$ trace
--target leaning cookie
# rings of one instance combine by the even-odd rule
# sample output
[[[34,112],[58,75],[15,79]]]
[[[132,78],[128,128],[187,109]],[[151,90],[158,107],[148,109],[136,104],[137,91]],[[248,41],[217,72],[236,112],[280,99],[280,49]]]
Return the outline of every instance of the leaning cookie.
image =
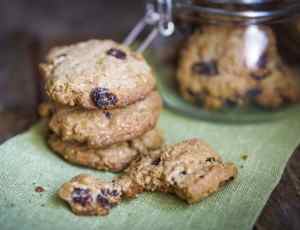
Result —
[[[141,55],[132,51],[128,48],[124,46],[109,40],[90,40],[90,41],[78,43],[73,45],[54,48],[48,54],[46,62],[40,65],[43,74],[46,80],[46,92],[50,99],[59,103],[71,106],[78,106],[90,109],[98,108],[103,109],[123,107],[142,99],[154,89],[155,85],[155,79],[149,66]]]
[[[223,186],[236,177],[237,173],[237,168],[231,163],[223,163],[220,157],[207,144],[200,140],[192,139],[172,146],[168,146],[164,148],[141,157],[131,164],[124,174],[111,182],[107,182],[99,181],[92,176],[82,175],[76,177],[62,186],[58,193],[60,198],[67,202],[74,213],[88,215],[104,215],[108,214],[111,208],[125,198],[131,198],[144,191],[158,191],[176,194],[176,195],[190,204],[198,202],[208,196],[220,190]]]
[[[114,172],[118,172],[123,170],[139,155],[147,155],[149,151],[155,150],[159,148],[163,145],[164,141],[161,133],[159,129],[154,129],[135,139],[129,141],[118,144],[113,145],[106,148],[91,149],[81,144],[72,142],[64,142],[57,137],[58,136],[52,134],[49,138],[48,142],[51,149],[53,149],[56,153],[62,157],[68,162],[78,165],[84,166],[92,168],[99,170],[105,170]]]
[[[100,148],[133,139],[142,135],[148,131],[154,128],[158,120],[162,105],[160,97],[157,92],[153,92],[144,99],[140,101],[123,108],[103,111],[101,110],[85,110],[81,108],[71,107],[65,107],[57,108],[49,123],[49,128],[64,141],[75,141],[81,143],[86,143],[89,147],[96,148]]]

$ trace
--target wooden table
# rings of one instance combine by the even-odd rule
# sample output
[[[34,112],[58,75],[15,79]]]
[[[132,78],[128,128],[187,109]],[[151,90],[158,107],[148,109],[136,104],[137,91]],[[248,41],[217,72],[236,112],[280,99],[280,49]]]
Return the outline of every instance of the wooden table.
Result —
[[[143,2],[137,0],[129,1],[117,1],[95,0],[86,2],[74,0],[69,2],[68,6],[62,1],[51,1],[0,1],[0,143],[30,127],[38,118],[36,112],[37,106],[43,97],[41,90],[41,80],[38,72],[37,65],[45,53],[45,49],[58,41],[84,40],[91,37],[111,37],[115,39],[120,39],[138,19],[143,13]],[[289,162],[279,184],[275,189],[257,221],[254,229],[261,230],[300,230],[300,150],[296,150]],[[122,18],[122,14],[127,16]]]

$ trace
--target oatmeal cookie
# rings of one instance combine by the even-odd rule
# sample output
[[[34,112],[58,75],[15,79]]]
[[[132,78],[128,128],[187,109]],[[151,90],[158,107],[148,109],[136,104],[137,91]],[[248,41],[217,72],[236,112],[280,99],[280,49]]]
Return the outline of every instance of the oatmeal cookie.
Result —
[[[53,149],[56,153],[62,157],[68,162],[78,165],[85,166],[99,170],[106,170],[110,171],[117,172],[124,170],[138,155],[147,155],[149,151],[155,150],[159,148],[163,145],[164,141],[161,133],[158,129],[154,129],[135,139],[129,141],[113,145],[106,148],[101,148],[93,149],[78,143],[72,142],[64,142],[57,137],[58,136],[52,134],[49,138],[48,142],[51,149]]]
[[[82,108],[74,107],[68,107],[64,106],[56,108],[56,113],[54,113],[49,123],[49,128],[64,141],[75,141],[81,143],[86,143],[88,147],[95,148],[102,148],[114,144],[130,140],[139,136],[154,128],[158,120],[162,104],[161,103],[161,98],[157,92],[152,92],[143,100],[139,101],[124,108],[108,110],[86,110]]]
[[[283,63],[278,52],[275,35],[269,27],[252,25],[247,27],[217,26],[204,26],[192,35],[182,52],[179,64],[177,76],[181,93],[185,99],[209,109],[217,109],[230,106],[241,106],[253,103],[268,108],[276,108],[286,103],[294,103],[299,102],[300,96],[300,79]]]
[[[167,146],[160,150],[154,151],[149,154],[142,156],[133,162],[123,175],[115,178],[110,185],[118,186],[117,195],[117,204],[124,198],[131,198],[144,191],[155,191],[173,193],[190,204],[198,202],[208,196],[217,191],[227,183],[235,178],[237,174],[237,168],[231,163],[223,163],[220,157],[216,154],[212,148],[202,141],[197,139],[191,139],[172,146]],[[75,188],[83,189],[95,192],[92,194],[98,194],[102,191],[103,181],[99,182],[91,176],[79,176],[64,184],[59,191],[59,197],[69,203],[74,213],[81,213],[83,209],[88,211],[83,212],[85,214],[95,214],[103,215],[103,212],[97,212],[99,205],[95,198],[87,200],[92,200],[87,206],[85,202],[82,204],[74,202],[74,198],[86,200],[86,195],[84,192],[83,197],[76,195]],[[85,178],[86,183],[81,183],[82,177]],[[106,199],[110,198],[110,191]],[[91,196],[96,198],[96,195]]]
[[[90,109],[100,108],[101,109],[109,109],[119,107],[123,107],[142,99],[154,89],[155,85],[155,79],[151,69],[142,56],[126,47],[110,40],[90,40],[85,42],[81,42],[73,45],[54,48],[50,51],[47,57],[46,62],[40,65],[43,74],[46,80],[46,92],[50,99],[59,103],[71,106],[78,106]]]

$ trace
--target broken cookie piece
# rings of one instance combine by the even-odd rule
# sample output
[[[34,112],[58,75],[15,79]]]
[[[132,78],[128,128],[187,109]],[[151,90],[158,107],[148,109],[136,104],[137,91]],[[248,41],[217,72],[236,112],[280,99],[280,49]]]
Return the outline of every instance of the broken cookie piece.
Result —
[[[204,198],[217,191],[223,186],[236,177],[237,173],[237,168],[231,163],[223,163],[221,159],[208,144],[198,139],[191,139],[177,144],[164,147],[161,150],[153,151],[147,155],[142,155],[131,164],[124,174],[114,179],[113,182],[103,182],[89,176],[79,176],[62,186],[59,192],[59,196],[70,204],[73,211],[78,214],[94,214],[103,215],[107,214],[109,209],[105,206],[111,207],[121,201],[121,198],[131,198],[142,192],[163,192],[175,194],[190,204],[198,202]],[[90,192],[92,199],[83,198],[88,201],[87,204],[79,202],[74,202],[72,195],[76,186],[94,192]],[[101,191],[105,187],[110,187],[112,186],[116,188],[117,196],[112,196],[108,193],[108,200],[110,205],[99,204],[95,198]],[[81,211],[86,209],[86,213]],[[102,209],[106,209],[105,213]]]
[[[68,202],[72,210],[75,214],[82,215],[107,215],[112,207],[117,204],[121,201],[121,186],[113,182],[106,182],[87,175],[80,175],[75,177],[69,182],[64,184],[60,189],[58,193],[59,197]]]

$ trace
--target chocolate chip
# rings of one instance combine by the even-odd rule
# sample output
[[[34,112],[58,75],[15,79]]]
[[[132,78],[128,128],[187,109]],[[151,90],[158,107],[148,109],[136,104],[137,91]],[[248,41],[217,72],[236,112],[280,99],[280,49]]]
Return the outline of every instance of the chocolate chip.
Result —
[[[266,68],[267,64],[267,58],[268,60],[267,55],[267,53],[265,53],[267,52],[263,53],[260,57],[257,62],[257,67],[260,69]]]
[[[219,73],[217,63],[215,60],[211,60],[213,61],[201,62],[200,62],[193,64],[192,68],[192,72],[196,73],[194,74],[199,74],[209,76],[214,76],[218,74]]]
[[[156,166],[159,165],[159,164],[161,160],[162,159],[158,158],[154,160],[151,162],[151,164]]]
[[[255,88],[248,90],[246,94],[248,97],[256,97],[260,95],[261,93],[262,95],[262,90],[258,88]]]
[[[101,194],[100,193],[97,197],[97,202],[104,208],[110,209],[112,206],[107,198],[105,197]]]
[[[74,188],[73,192],[72,193],[72,199],[74,203],[78,203],[82,205],[82,206],[86,206],[86,205],[91,203],[92,201],[92,197],[89,189],[78,188]]]
[[[109,106],[114,105],[116,104],[118,100],[115,94],[111,93],[107,88],[96,87],[98,88],[93,89],[90,95],[90,97],[91,99],[98,108],[105,108]]]
[[[118,59],[125,60],[127,56],[127,54],[123,51],[119,49],[113,48],[109,49],[106,53],[108,55],[113,56]]]
[[[112,113],[107,111],[103,111],[104,114],[107,119],[110,119],[112,117]]]

